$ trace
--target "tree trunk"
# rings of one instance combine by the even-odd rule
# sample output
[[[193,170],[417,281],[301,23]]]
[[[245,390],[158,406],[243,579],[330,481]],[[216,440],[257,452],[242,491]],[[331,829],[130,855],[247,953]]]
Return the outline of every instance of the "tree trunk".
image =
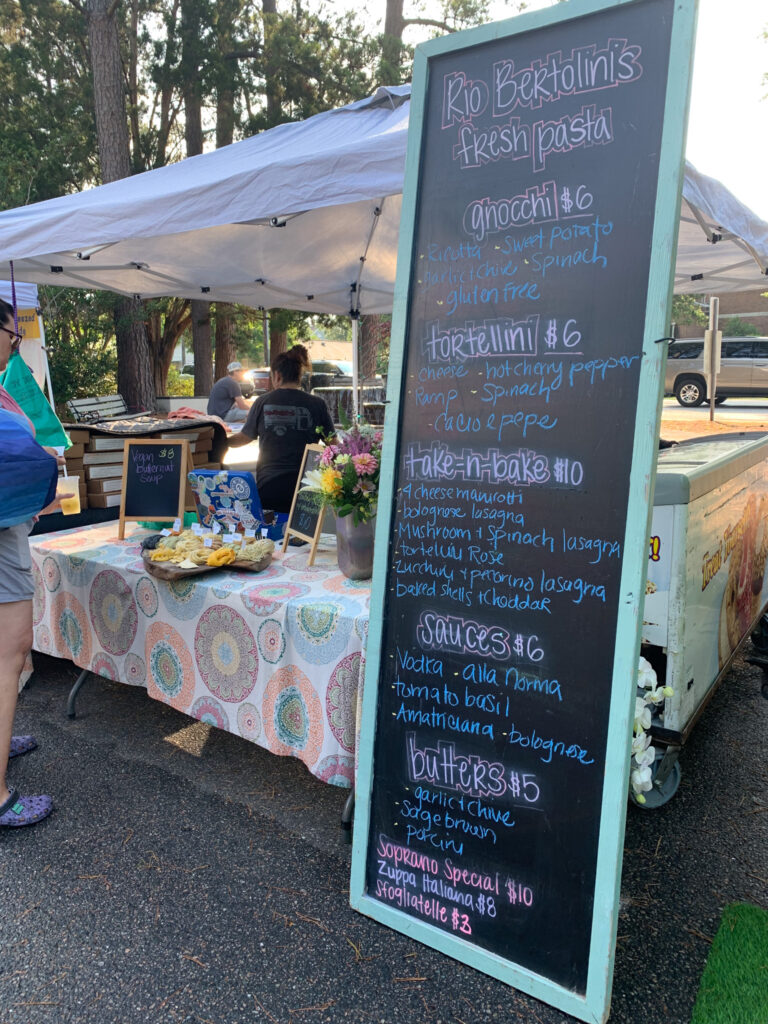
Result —
[[[264,53],[263,70],[265,81],[268,126],[272,127],[280,123],[282,119],[281,92],[279,81],[279,64],[272,51],[272,38],[275,32],[277,19],[277,13],[276,0],[262,0],[262,6],[264,41]]]
[[[117,374],[117,387],[130,411],[154,410],[155,394],[152,367],[152,357],[144,321],[144,309],[140,300],[129,298],[118,298],[115,304],[114,317],[118,359]]]
[[[215,312],[215,367],[214,378],[217,380],[226,375],[228,364],[236,359],[235,344],[235,323],[233,315],[233,307],[230,303],[217,302]]]
[[[211,347],[210,303],[193,299],[190,305],[190,310],[192,322],[193,352],[195,371],[195,396],[205,396],[209,395],[213,385]]]
[[[282,330],[272,329],[270,333],[270,365],[275,356],[286,351],[288,347],[287,342],[288,338],[288,334],[287,330]]]
[[[378,70],[378,85],[390,86],[400,84],[402,77],[402,40],[405,23],[403,13],[404,0],[387,0],[384,27],[384,33],[381,43],[381,53]]]
[[[201,59],[200,46],[201,28],[199,12],[196,0],[183,0],[181,10],[183,91],[185,115],[185,137],[187,157],[200,155],[203,150],[200,81],[200,65]],[[195,372],[195,394],[201,396],[208,395],[213,385],[210,310],[210,303],[194,299],[191,303],[192,334]]]
[[[176,345],[183,332],[190,327],[189,303],[181,298],[168,301],[164,311],[157,309],[150,315],[147,325],[152,357],[153,376],[156,394],[167,395],[167,378]]]
[[[359,372],[361,381],[375,376],[378,356],[380,350],[390,335],[390,318],[382,314],[370,314],[361,316],[360,321],[359,344]]]
[[[129,140],[125,104],[125,94],[118,27],[113,6],[106,0],[86,0],[85,6],[94,86],[94,108],[102,181],[106,183],[129,176],[131,172]],[[141,302],[137,299],[117,299],[114,309],[118,366],[118,389],[131,409],[153,409],[155,399],[149,346]]]

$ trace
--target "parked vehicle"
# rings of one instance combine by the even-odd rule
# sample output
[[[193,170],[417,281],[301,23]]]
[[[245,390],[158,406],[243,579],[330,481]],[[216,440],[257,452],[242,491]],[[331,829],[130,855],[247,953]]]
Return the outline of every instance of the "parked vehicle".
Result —
[[[314,360],[312,364],[312,371],[310,376],[309,385],[310,391],[318,387],[351,386],[353,382],[352,371],[352,363],[346,361]]]
[[[248,377],[252,388],[254,397],[259,397],[271,389],[271,370],[267,367],[251,369],[247,371]]]
[[[728,397],[768,397],[768,338],[764,337],[723,338],[721,353],[721,365],[717,380],[715,399],[716,404],[721,404]],[[681,406],[692,407],[700,405],[708,398],[703,361],[704,340],[697,340],[676,342],[669,347],[665,379],[665,393],[674,395]]]

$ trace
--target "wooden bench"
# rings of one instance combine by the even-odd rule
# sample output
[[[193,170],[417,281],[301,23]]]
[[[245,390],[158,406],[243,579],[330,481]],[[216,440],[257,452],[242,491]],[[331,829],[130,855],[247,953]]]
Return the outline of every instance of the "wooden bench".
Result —
[[[68,400],[66,406],[74,422],[87,423],[92,423],[103,421],[138,418],[145,413],[129,413],[126,404],[121,394],[115,395]]]

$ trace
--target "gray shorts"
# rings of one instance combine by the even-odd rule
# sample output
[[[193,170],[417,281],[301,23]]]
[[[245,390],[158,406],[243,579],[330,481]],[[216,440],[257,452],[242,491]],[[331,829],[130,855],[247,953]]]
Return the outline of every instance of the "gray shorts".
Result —
[[[0,604],[32,599],[34,595],[34,581],[31,570],[31,556],[28,537],[35,521],[31,519],[24,523],[0,530]]]

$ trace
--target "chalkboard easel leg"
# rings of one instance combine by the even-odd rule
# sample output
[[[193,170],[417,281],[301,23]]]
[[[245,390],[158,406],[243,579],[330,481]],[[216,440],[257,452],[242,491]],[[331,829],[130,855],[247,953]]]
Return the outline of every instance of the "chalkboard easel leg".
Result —
[[[349,794],[342,809],[341,820],[341,828],[345,830],[347,842],[351,842],[352,824],[355,801],[355,794],[353,788]]]
[[[76,718],[76,713],[75,704],[76,698],[86,679],[89,674],[89,670],[84,669],[78,677],[69,694],[67,706],[67,714],[69,718]]]

